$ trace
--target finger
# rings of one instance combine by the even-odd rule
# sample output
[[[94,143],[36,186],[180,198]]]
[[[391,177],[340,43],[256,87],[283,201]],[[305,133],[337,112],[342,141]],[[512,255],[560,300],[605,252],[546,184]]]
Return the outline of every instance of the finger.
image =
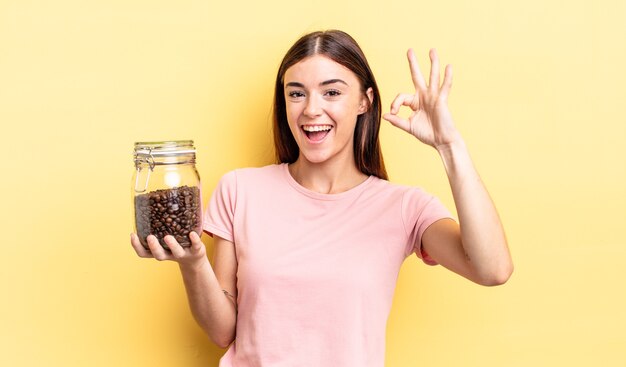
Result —
[[[145,248],[143,246],[140,241],[139,237],[134,233],[131,233],[131,244],[133,248],[139,257],[146,258],[151,258],[153,257],[151,252]]]
[[[180,258],[184,257],[185,253],[185,251],[183,248],[178,242],[172,235],[167,235],[163,238],[165,242],[169,248],[171,253],[174,258]]]
[[[436,51],[434,48],[430,50],[429,55],[431,62],[431,67],[429,83],[429,87],[431,91],[437,91],[439,88],[439,77],[440,79],[439,61],[438,56]]]
[[[148,246],[154,258],[159,261],[169,260],[171,257],[161,245],[155,235],[148,235],[147,240]]]
[[[410,122],[407,120],[393,114],[387,113],[383,115],[383,119],[389,121],[392,125],[410,133]]]
[[[204,245],[202,241],[201,242],[201,238],[195,231],[191,231],[189,235],[189,237],[191,241],[191,246],[192,250],[197,251],[201,250],[201,249]]]
[[[447,98],[449,95],[451,89],[453,77],[452,69],[452,65],[447,65],[444,72],[444,78],[440,93],[440,97],[447,100]]]
[[[414,110],[419,109],[419,99],[417,95],[404,93],[399,93],[396,97],[392,102],[390,112],[395,115],[399,112],[401,106],[410,106]]]
[[[411,72],[413,83],[417,91],[418,90],[422,90],[426,89],[425,80],[421,72],[413,49],[409,49],[407,55]]]

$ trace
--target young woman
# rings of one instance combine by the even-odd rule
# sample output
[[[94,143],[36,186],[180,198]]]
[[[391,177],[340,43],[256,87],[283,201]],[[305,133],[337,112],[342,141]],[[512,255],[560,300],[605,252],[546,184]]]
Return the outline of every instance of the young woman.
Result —
[[[374,77],[360,48],[348,34],[335,30],[304,35],[287,53],[279,69],[275,86],[274,133],[278,164],[232,171],[222,178],[207,208],[203,229],[214,238],[215,249],[213,267],[207,259],[205,247],[195,233],[191,233],[192,247],[183,249],[171,235],[165,239],[172,252],[164,251],[153,236],[148,236],[149,251],[143,248],[134,233],[130,240],[139,256],[179,262],[194,318],[215,343],[223,348],[230,346],[219,366],[383,366],[386,324],[401,263],[413,252],[429,265],[439,264],[481,285],[497,285],[506,282],[513,268],[502,226],[494,206],[471,161],[465,144],[455,127],[446,103],[452,81],[452,68],[447,65],[442,83],[436,50],[430,50],[431,70],[428,82],[424,79],[412,50],[407,53],[415,91],[397,95],[384,119],[438,151],[448,176],[459,219],[458,225],[440,201],[420,189],[388,183],[378,138],[381,115],[380,95]],[[403,105],[413,110],[408,120],[397,115]],[[419,169],[417,164],[407,169]]]

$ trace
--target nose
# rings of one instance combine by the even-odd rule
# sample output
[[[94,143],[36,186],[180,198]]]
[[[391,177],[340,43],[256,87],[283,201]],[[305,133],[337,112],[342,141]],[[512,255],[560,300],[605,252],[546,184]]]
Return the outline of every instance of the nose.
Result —
[[[316,117],[322,114],[322,108],[321,104],[316,95],[312,95],[308,97],[306,101],[306,105],[304,110],[304,114],[309,117]]]

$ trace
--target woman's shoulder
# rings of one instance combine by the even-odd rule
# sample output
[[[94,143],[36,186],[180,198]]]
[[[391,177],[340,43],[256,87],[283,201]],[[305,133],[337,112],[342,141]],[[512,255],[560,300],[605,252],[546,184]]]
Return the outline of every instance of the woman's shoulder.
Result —
[[[390,194],[394,194],[403,196],[407,194],[418,195],[429,195],[422,187],[392,182],[390,181],[378,178],[375,178],[374,183],[377,190]]]
[[[284,164],[272,164],[260,167],[247,167],[234,169],[226,173],[222,176],[221,181],[237,185],[256,184],[261,185],[267,182],[271,182],[276,180],[276,178],[280,177],[284,168]]]
[[[269,165],[258,167],[248,167],[238,168],[231,171],[226,174],[230,174],[235,175],[239,178],[247,178],[260,179],[266,177],[273,177],[281,174],[282,170],[284,164],[269,164]]]

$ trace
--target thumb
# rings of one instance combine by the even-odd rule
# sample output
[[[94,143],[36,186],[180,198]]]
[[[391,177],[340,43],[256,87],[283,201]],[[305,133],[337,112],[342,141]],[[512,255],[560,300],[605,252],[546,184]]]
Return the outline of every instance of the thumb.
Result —
[[[394,126],[403,130],[410,133],[410,123],[409,121],[398,116],[394,114],[389,113],[385,113],[382,118],[388,121]]]

